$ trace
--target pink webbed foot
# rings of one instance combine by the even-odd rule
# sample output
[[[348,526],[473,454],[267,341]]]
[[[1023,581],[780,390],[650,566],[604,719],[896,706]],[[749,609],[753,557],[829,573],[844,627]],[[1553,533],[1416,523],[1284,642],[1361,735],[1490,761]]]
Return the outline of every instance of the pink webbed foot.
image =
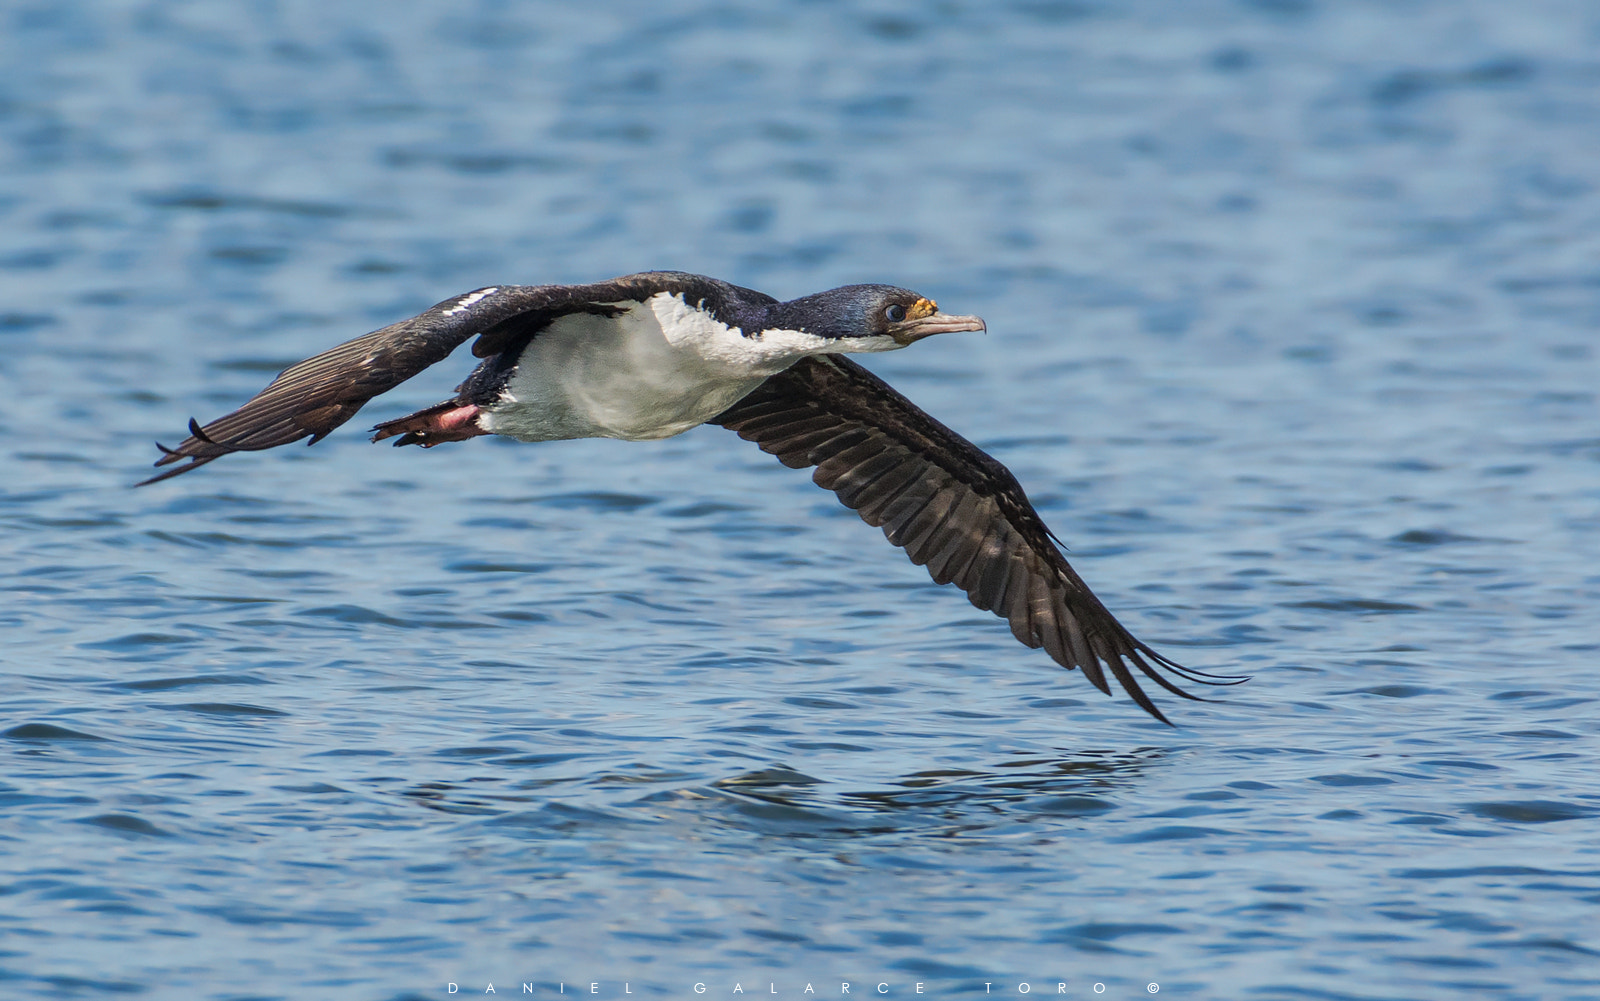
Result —
[[[480,411],[477,406],[469,404],[464,405],[456,401],[448,401],[399,419],[379,424],[374,429],[373,442],[398,435],[402,436],[393,443],[397,446],[413,444],[429,447],[446,442],[459,441],[490,433],[478,427],[477,420]]]

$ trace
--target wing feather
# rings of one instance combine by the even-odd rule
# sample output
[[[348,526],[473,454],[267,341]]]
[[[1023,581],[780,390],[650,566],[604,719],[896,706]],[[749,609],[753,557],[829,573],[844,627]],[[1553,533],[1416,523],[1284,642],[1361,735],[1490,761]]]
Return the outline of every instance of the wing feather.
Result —
[[[984,523],[987,519],[983,510],[985,499],[971,491],[963,491],[955,507],[949,515],[950,531],[946,532],[939,548],[923,563],[937,584],[949,583],[956,577],[956,571],[965,566],[976,553],[983,534]]]
[[[862,519],[874,527],[883,527],[886,522],[886,514],[904,493],[919,485],[925,469],[922,464],[903,455],[895,454],[900,463],[889,473],[873,483],[869,489],[863,492],[855,509]]]
[[[769,296],[694,275],[675,272],[649,272],[585,285],[490,286],[450,298],[417,315],[346,342],[285,369],[264,389],[238,409],[199,428],[191,421],[192,434],[175,448],[163,448],[157,467],[187,462],[143,482],[151,483],[184,473],[231,452],[267,449],[310,437],[313,444],[353,417],[367,402],[443,360],[465,341],[478,336],[472,352],[480,358],[519,349],[554,319],[576,312],[614,314],[613,303],[644,300],[662,291],[681,294],[715,313],[728,309],[735,296],[742,301],[772,301]]]
[[[1045,650],[1061,667],[1081,669],[1093,685],[1110,695],[1107,671],[1139,706],[1162,722],[1169,722],[1141,687],[1133,669],[1178,696],[1199,699],[1170,681],[1167,674],[1203,684],[1228,684],[1242,681],[1183,668],[1133,637],[1099,601],[1066,560],[1014,477],[1002,464],[938,422],[849,358],[835,355],[806,359],[771,379],[711,422],[734,431],[792,467],[815,466],[813,479],[853,509],[941,583],[953,582],[966,591],[972,604],[1005,618],[1020,643]]]
[[[838,476],[828,487],[836,492],[841,500],[849,507],[856,508],[860,499],[867,493],[902,467],[902,460],[890,452],[885,451],[863,461]]]

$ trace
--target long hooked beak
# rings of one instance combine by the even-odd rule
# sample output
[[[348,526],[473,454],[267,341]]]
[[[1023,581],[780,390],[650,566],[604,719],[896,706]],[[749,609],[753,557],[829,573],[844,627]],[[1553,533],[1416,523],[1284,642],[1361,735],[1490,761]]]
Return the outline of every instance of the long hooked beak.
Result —
[[[986,325],[981,317],[970,315],[949,315],[936,312],[930,315],[889,325],[888,333],[901,347],[935,334],[966,331],[986,331]]]

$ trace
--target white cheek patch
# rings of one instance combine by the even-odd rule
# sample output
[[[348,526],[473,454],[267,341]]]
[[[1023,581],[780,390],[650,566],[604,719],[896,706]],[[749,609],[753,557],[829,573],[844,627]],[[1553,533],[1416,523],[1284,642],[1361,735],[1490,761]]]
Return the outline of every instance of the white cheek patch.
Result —
[[[865,337],[848,337],[828,338],[797,330],[773,328],[759,332],[755,337],[768,346],[769,350],[798,358],[823,354],[884,352],[897,349],[902,346],[887,335],[873,335]]]
[[[464,296],[451,308],[445,311],[442,315],[451,316],[467,310],[473,305],[498,291],[498,287],[489,287]]]
[[[797,330],[775,328],[761,331],[755,336],[772,351],[797,357],[813,356],[820,354],[871,353],[895,350],[903,346],[887,335],[871,335],[864,337],[846,337],[828,338]]]
[[[834,340],[798,330],[778,328],[772,328],[757,332],[752,338],[757,341],[767,350],[777,354],[792,354],[797,358],[830,351]]]
[[[825,340],[829,346],[825,349],[827,353],[874,353],[897,350],[904,346],[887,335],[872,335],[865,337],[845,337]]]

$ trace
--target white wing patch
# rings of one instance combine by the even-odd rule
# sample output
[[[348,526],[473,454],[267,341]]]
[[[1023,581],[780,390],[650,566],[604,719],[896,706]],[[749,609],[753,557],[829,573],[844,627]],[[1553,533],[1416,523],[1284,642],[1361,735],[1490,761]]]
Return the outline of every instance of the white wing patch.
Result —
[[[459,299],[454,306],[443,313],[444,316],[450,316],[467,310],[473,305],[498,291],[499,287],[490,287],[467,294]]]

